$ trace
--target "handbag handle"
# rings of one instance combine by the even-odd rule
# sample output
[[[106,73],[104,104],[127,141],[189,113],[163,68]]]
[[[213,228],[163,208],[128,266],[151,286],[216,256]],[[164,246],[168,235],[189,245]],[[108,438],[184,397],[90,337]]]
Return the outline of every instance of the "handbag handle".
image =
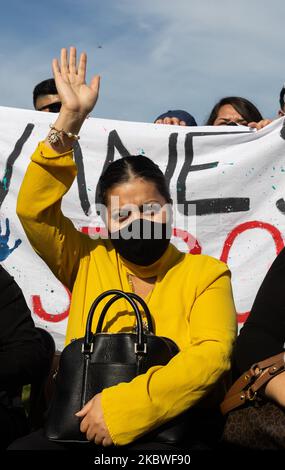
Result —
[[[117,299],[124,298],[129,302],[133,309],[136,316],[137,324],[137,342],[135,345],[135,353],[145,354],[147,351],[147,343],[143,328],[143,323],[142,319],[141,314],[136,303],[129,294],[126,293],[117,289],[113,289],[105,292],[101,294],[95,299],[90,308],[88,315],[85,334],[84,341],[82,348],[82,353],[87,354],[91,353],[93,349],[93,344],[92,340],[93,336],[92,331],[92,322],[95,311],[97,307],[102,300],[108,296],[112,295],[117,297]],[[106,314],[107,310],[106,309],[100,314],[99,323],[102,316]]]
[[[241,406],[250,401],[254,401],[257,397],[258,391],[269,381],[274,377],[278,375],[285,370],[285,353],[283,352],[259,362],[252,365],[250,369],[243,373],[234,383],[230,388],[225,396],[223,401],[220,405],[221,412],[225,415],[232,410]]]
[[[141,297],[136,294],[132,292],[129,292],[126,294],[135,300],[140,304],[143,309],[147,319],[147,328],[149,332],[150,333],[154,333],[154,330],[153,323],[149,309],[146,303]],[[116,295],[108,301],[106,305],[104,307],[101,314],[97,325],[96,334],[102,332],[103,322],[106,314],[108,310],[114,302],[115,302],[121,297],[120,295]]]

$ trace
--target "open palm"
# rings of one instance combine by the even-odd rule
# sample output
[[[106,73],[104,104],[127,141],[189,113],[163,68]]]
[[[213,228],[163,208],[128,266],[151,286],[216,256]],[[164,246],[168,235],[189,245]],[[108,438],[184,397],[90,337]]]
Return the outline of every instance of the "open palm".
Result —
[[[77,66],[76,51],[76,47],[70,47],[69,59],[68,56],[67,49],[63,48],[61,51],[60,65],[57,59],[54,59],[52,65],[54,75],[57,89],[59,95],[63,106],[66,110],[84,115],[86,115],[91,112],[95,105],[98,98],[100,81],[100,77],[98,75],[93,77],[89,85],[86,84],[86,74],[87,56],[85,53],[81,53],[78,65]]]

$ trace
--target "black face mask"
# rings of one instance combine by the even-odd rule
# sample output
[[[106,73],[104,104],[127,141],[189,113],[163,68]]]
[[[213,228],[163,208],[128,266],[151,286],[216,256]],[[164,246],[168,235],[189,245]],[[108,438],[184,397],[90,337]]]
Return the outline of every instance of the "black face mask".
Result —
[[[152,264],[158,260],[164,253],[169,245],[172,231],[170,223],[159,223],[140,218],[135,220],[125,227],[117,232],[109,233],[113,245],[118,253],[127,260],[135,264],[142,266],[147,266]]]

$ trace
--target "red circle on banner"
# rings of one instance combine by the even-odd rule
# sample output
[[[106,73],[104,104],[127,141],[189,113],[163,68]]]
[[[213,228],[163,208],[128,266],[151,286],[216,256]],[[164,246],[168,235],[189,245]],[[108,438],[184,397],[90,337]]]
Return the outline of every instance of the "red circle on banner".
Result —
[[[63,286],[67,293],[69,298],[69,302],[68,306],[66,310],[58,314],[53,314],[46,312],[42,305],[41,299],[39,295],[33,295],[32,298],[32,303],[33,313],[37,315],[40,318],[46,321],[56,323],[63,321],[64,319],[68,317],[70,305],[71,295],[70,291],[64,286]]]
[[[284,243],[281,232],[277,228],[270,224],[265,222],[257,221],[251,221],[240,224],[236,227],[230,232],[225,241],[220,259],[223,262],[227,263],[230,250],[235,240],[239,235],[248,230],[259,228],[267,231],[272,237],[274,241],[276,250],[276,256],[284,247]],[[245,322],[250,312],[246,312],[242,313],[237,314],[239,324]]]

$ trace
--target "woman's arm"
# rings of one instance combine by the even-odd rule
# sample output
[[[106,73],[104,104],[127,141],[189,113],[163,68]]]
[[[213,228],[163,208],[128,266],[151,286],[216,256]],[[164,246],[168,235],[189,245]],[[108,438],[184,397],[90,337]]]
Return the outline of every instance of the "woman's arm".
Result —
[[[285,407],[285,372],[283,372],[269,381],[265,388],[265,393],[267,397],[276,402],[280,405],[280,406]]]
[[[85,248],[88,244],[88,237],[77,231],[69,219],[64,216],[61,211],[61,200],[70,187],[76,175],[77,171],[73,158],[72,148],[74,140],[68,137],[66,133],[78,134],[84,120],[96,103],[99,89],[99,77],[94,77],[89,88],[85,83],[86,63],[86,54],[81,54],[78,69],[76,65],[76,48],[71,48],[68,62],[66,48],[61,51],[61,67],[55,59],[53,62],[53,68],[57,89],[62,102],[61,111],[54,125],[56,129],[65,131],[58,134],[60,140],[55,144],[50,143],[49,137],[39,145],[33,156],[22,183],[17,202],[17,213],[29,240],[34,249],[45,261],[59,280],[71,290],[77,273],[80,259],[85,253]]]
[[[53,130],[51,130],[45,142],[46,145],[54,150],[59,154],[64,153],[72,149],[73,139],[68,137],[66,133],[78,135],[83,123],[96,104],[99,95],[100,77],[97,75],[92,78],[89,87],[86,83],[86,77],[87,57],[86,53],[81,53],[77,66],[76,47],[70,47],[69,59],[67,49],[63,48],[61,51],[61,61],[60,66],[57,59],[53,60],[52,65],[56,86],[62,105],[58,118],[54,124],[54,128],[65,132],[59,135],[60,139],[58,143],[52,144],[49,137]]]

